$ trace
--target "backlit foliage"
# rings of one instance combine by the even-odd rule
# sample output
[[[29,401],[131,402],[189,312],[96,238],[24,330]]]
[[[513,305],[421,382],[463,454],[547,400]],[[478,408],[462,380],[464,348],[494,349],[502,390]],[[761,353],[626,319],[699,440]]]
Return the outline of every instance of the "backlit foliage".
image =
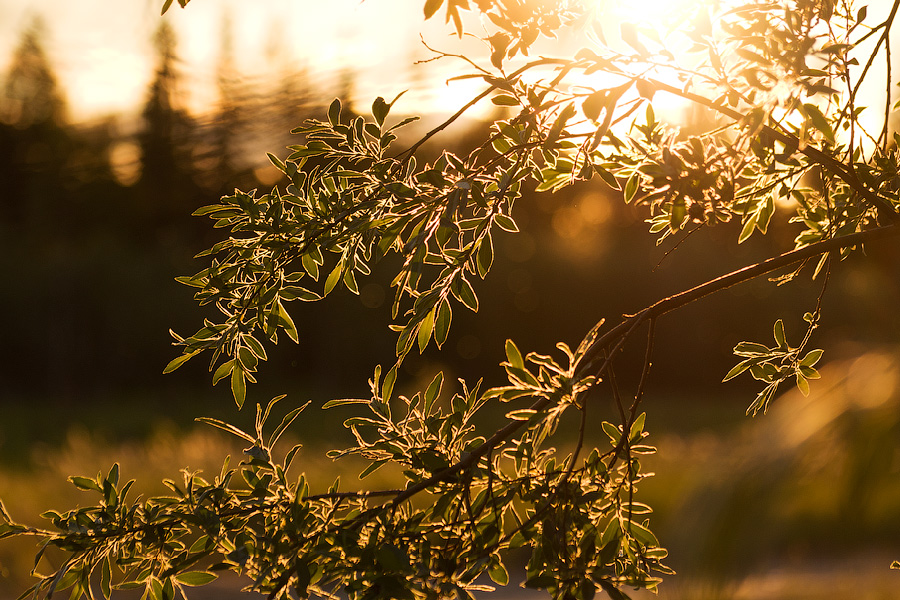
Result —
[[[168,497],[129,500],[117,468],[93,478],[71,477],[74,485],[100,496],[97,505],[47,514],[53,527],[43,532],[15,524],[4,512],[0,536],[35,535],[67,557],[25,594],[41,597],[69,588],[71,596],[109,597],[112,589],[140,587],[151,600],[167,600],[227,569],[247,576],[251,588],[274,597],[465,598],[493,583],[508,584],[507,550],[528,548],[525,586],[547,590],[554,598],[626,597],[627,588],[655,589],[667,570],[664,550],[650,529],[651,508],[638,500],[642,456],[651,453],[640,404],[649,370],[656,318],[718,290],[793,265],[779,283],[807,275],[826,283],[832,266],[868,241],[897,233],[898,185],[896,137],[889,132],[890,97],[867,108],[880,116],[874,129],[861,119],[860,89],[877,64],[890,64],[889,36],[897,8],[873,20],[864,6],[829,0],[693,3],[679,19],[681,27],[663,32],[645,24],[607,22],[602,3],[534,0],[426,0],[425,18],[444,16],[455,32],[482,38],[486,56],[461,57],[435,52],[443,61],[460,60],[465,76],[483,81],[484,92],[413,146],[396,149],[397,131],[413,119],[392,117],[403,100],[375,99],[369,116],[348,116],[336,100],[323,120],[308,120],[294,131],[300,139],[285,158],[269,157],[292,183],[264,193],[240,191],[198,211],[227,233],[202,255],[204,268],[180,280],[220,314],[188,338],[173,334],[183,353],[165,368],[170,372],[197,355],[209,358],[213,384],[226,379],[240,407],[279,333],[302,345],[294,319],[304,317],[298,302],[320,301],[340,285],[354,293],[379,259],[393,255],[395,353],[388,368],[376,367],[369,398],[329,402],[356,405],[361,413],[345,422],[357,442],[332,456],[357,455],[368,461],[363,477],[387,463],[399,467],[405,480],[398,490],[310,490],[304,475],[288,474],[297,447],[276,461],[275,443],[303,408],[290,409],[276,428],[268,423],[275,400],[259,408],[252,433],[210,418],[204,421],[246,440],[244,461],[211,479],[187,472]],[[574,350],[562,342],[553,356],[520,352],[513,340],[506,343],[506,385],[488,390],[463,381],[452,391],[439,373],[428,388],[409,397],[394,395],[399,366],[409,353],[445,343],[455,310],[478,310],[478,284],[492,269],[495,236],[517,232],[515,205],[527,190],[550,191],[595,177],[644,210],[649,231],[660,240],[698,228],[739,221],[735,244],[766,233],[775,211],[785,211],[798,227],[793,249],[658,302],[609,326],[602,319]],[[799,343],[790,345],[781,319],[774,326],[774,346],[743,341],[734,348],[740,360],[724,379],[747,373],[765,385],[748,412],[765,411],[780,384],[791,379],[806,394],[823,350],[807,348],[821,315],[821,295]],[[451,126],[476,101],[488,98],[510,115],[491,124],[481,145],[464,156],[445,151],[429,162],[417,156],[421,145]],[[589,407],[599,394],[611,397],[621,419],[601,424],[609,443],[596,449],[583,447]],[[710,117],[688,131],[659,118],[653,103],[665,94]],[[643,374],[629,392],[614,376],[621,349],[636,342],[646,344]],[[484,405],[508,402],[507,424],[492,433],[476,430],[473,418]],[[574,451],[560,455],[550,443],[566,411],[580,418]],[[553,56],[555,40],[581,35],[586,47],[570,55]]]

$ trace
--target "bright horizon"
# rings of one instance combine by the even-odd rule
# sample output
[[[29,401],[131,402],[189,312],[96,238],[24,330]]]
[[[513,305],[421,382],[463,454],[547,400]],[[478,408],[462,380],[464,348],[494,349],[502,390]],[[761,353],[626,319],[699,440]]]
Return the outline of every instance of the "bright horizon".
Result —
[[[450,88],[423,85],[427,68],[429,81],[435,79],[433,62],[417,76],[413,62],[429,55],[418,39],[421,30],[432,44],[443,41],[448,31],[441,18],[423,23],[420,1],[403,0],[409,9],[372,1],[334,0],[328,3],[305,3],[301,12],[295,0],[269,0],[253,5],[232,0],[195,1],[185,11],[175,6],[162,18],[158,14],[162,3],[156,0],[111,5],[101,0],[83,0],[77,4],[61,0],[5,0],[0,7],[0,73],[5,73],[23,33],[38,16],[45,26],[41,42],[67,101],[71,121],[79,122],[114,115],[134,115],[143,103],[155,69],[152,36],[163,18],[175,32],[186,107],[196,115],[213,110],[217,101],[216,72],[222,47],[223,23],[230,21],[235,66],[242,79],[252,85],[269,83],[281,73],[308,70],[311,86],[325,94],[338,93],[340,71],[349,69],[353,74],[355,95],[363,104],[380,95],[390,99],[405,89],[416,87],[403,100],[414,111],[426,103],[429,112],[450,111],[464,95],[467,99],[481,87],[473,81],[457,82]],[[444,79],[455,74],[450,70],[461,66],[447,64],[439,69]],[[340,23],[335,15],[350,16]],[[460,43],[453,36],[454,47]]]
[[[355,98],[364,112],[375,97],[392,98],[404,90],[410,90],[397,106],[397,113],[451,113],[483,89],[483,81],[471,79],[444,84],[445,79],[472,71],[459,61],[443,60],[416,66],[413,62],[430,56],[419,40],[420,31],[429,44],[454,53],[463,45],[466,55],[486,55],[486,49],[469,37],[460,42],[440,14],[425,23],[422,12],[422,0],[331,0],[327,3],[292,0],[195,0],[184,11],[176,5],[160,18],[161,0],[140,0],[110,5],[104,0],[1,0],[0,5],[0,76],[4,75],[21,36],[37,16],[43,21],[45,34],[41,40],[66,99],[71,122],[81,122],[112,116],[133,117],[144,103],[155,69],[152,36],[163,18],[170,23],[176,35],[178,66],[183,81],[182,97],[185,107],[194,114],[212,113],[217,105],[216,72],[222,47],[223,24],[230,21],[234,63],[244,82],[266,94],[280,73],[307,71],[312,89],[325,97],[339,94],[341,72],[352,74]],[[597,0],[608,38],[618,39],[618,21],[627,20],[662,27],[665,20],[676,19],[691,0],[646,0],[640,4],[621,0]],[[486,101],[470,113],[485,115],[493,107]],[[869,9],[885,10],[885,2],[874,0]],[[881,96],[880,83],[871,93]],[[673,102],[672,109],[679,112],[681,104]],[[872,81],[880,79],[873,71]]]
[[[0,73],[5,73],[22,34],[38,16],[44,24],[43,45],[65,96],[72,122],[80,122],[115,115],[134,116],[146,99],[147,89],[154,75],[153,33],[164,18],[176,34],[178,65],[186,89],[182,90],[186,108],[196,115],[214,110],[217,100],[216,71],[222,47],[223,25],[230,20],[235,68],[248,84],[269,84],[281,73],[307,70],[312,87],[325,95],[338,93],[341,70],[353,73],[355,96],[363,107],[379,95],[389,99],[406,89],[410,89],[398,107],[399,112],[451,113],[484,88],[480,80],[463,80],[444,86],[445,79],[466,72],[465,65],[447,60],[416,66],[413,62],[430,56],[419,40],[420,31],[430,45],[456,52],[463,43],[467,55],[488,53],[470,38],[459,42],[440,14],[425,23],[421,1],[333,0],[327,3],[299,3],[295,0],[260,0],[251,4],[234,0],[195,0],[184,11],[176,5],[160,18],[161,0],[144,0],[111,6],[103,0],[4,0],[0,5]],[[676,12],[689,0],[652,0],[653,11],[639,10],[622,0],[597,0],[601,9],[610,11],[614,23],[620,19],[644,20],[649,13],[659,20]]]

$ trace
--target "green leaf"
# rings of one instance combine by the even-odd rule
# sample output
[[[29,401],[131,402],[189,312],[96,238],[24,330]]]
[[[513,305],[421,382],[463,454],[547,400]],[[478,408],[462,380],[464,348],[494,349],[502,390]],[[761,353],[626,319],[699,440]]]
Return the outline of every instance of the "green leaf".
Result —
[[[599,164],[593,163],[592,166],[594,170],[609,187],[617,191],[621,190],[622,188],[617,178],[611,173]]]
[[[786,342],[784,326],[783,321],[780,319],[775,322],[773,329],[774,338],[777,345],[779,349],[787,349],[788,347]]]
[[[622,432],[614,425],[607,421],[601,422],[601,427],[610,439],[610,443],[614,446],[618,444],[622,436]]]
[[[652,532],[641,524],[631,521],[628,527],[629,532],[633,535],[636,540],[645,546],[650,547],[655,547],[659,545],[658,540]]]
[[[754,362],[752,359],[748,359],[741,362],[734,366],[726,375],[722,381],[725,382],[730,380],[742,373],[746,370],[751,367]]]
[[[268,359],[264,348],[258,340],[252,336],[247,335],[243,337],[243,340],[254,355],[259,359],[264,361]]]
[[[630,203],[634,198],[637,192],[639,185],[639,181],[640,175],[636,172],[629,177],[626,183],[624,190],[624,199],[626,203]]]
[[[266,153],[268,158],[273,165],[282,172],[286,172],[287,168],[285,164],[279,159],[271,153]]]
[[[807,379],[819,379],[821,376],[819,372],[815,368],[804,366],[799,366],[799,373]]]
[[[334,288],[341,278],[342,274],[342,264],[339,262],[334,268],[326,280],[324,287],[324,291],[323,296],[327,296]]]
[[[213,376],[212,382],[214,386],[221,380],[231,374],[234,368],[235,364],[235,360],[233,359],[224,363],[218,367]]]
[[[101,566],[101,571],[100,588],[104,598],[109,600],[111,593],[111,569],[109,557],[104,557]]]
[[[254,437],[233,425],[211,417],[197,417],[195,420],[212,426],[232,434],[251,443],[255,443],[256,439]]]
[[[296,299],[306,302],[311,302],[321,300],[322,296],[308,289],[298,286],[285,286],[280,289],[279,295],[282,300],[288,301]]]
[[[355,272],[351,269],[347,269],[344,273],[342,279],[345,287],[351,292],[358,295],[359,291],[355,276]]]
[[[163,15],[168,11],[171,6],[173,2],[173,0],[165,0],[160,14]]]
[[[760,206],[756,220],[756,226],[759,231],[764,234],[767,232],[768,225],[775,210],[775,206],[773,198],[770,194]]]
[[[366,399],[358,398],[343,398],[339,399],[333,399],[328,401],[323,404],[322,409],[327,409],[345,405],[354,404],[369,404],[370,400]]]
[[[479,275],[483,280],[489,271],[492,265],[493,259],[493,253],[492,238],[488,230],[483,238],[478,250],[476,262]]]
[[[114,487],[118,485],[119,479],[120,467],[118,463],[114,463],[109,472],[106,479],[110,484]]]
[[[426,315],[420,324],[418,331],[417,338],[418,347],[420,353],[424,352],[432,335],[435,317],[435,309],[431,309]]]
[[[439,348],[443,345],[447,338],[451,322],[452,312],[449,301],[444,297],[440,302],[438,308],[434,334],[435,340]]]
[[[174,600],[175,594],[174,585],[172,579],[169,577],[167,577],[163,585],[162,590],[162,600]]]
[[[180,584],[190,586],[202,586],[212,582],[218,578],[217,574],[205,571],[188,571],[177,575],[173,578]]]
[[[520,231],[513,219],[505,215],[498,214],[494,216],[494,220],[500,228],[506,231],[514,233]]]
[[[287,334],[295,343],[299,343],[299,336],[295,325],[290,315],[283,306],[279,300],[277,306],[280,323]]]
[[[362,471],[358,477],[361,480],[377,470],[389,461],[386,459],[382,460],[376,460],[371,463]]]
[[[268,446],[270,447],[274,446],[284,432],[293,422],[302,411],[309,405],[311,401],[307,401],[305,404],[290,411],[284,416],[281,422],[271,435]]]
[[[81,476],[71,476],[67,478],[76,488],[87,491],[102,491],[101,489],[95,480]]]
[[[538,412],[532,409],[519,409],[508,412],[505,416],[509,419],[516,421],[527,421],[533,417]]]
[[[505,345],[505,349],[507,361],[510,365],[519,369],[525,369],[524,361],[521,353],[515,344],[511,339],[507,339]]]
[[[389,402],[397,375],[397,365],[395,364],[388,372],[385,376],[382,388],[382,400],[385,402]]]
[[[319,272],[318,265],[316,262],[312,253],[305,253],[302,257],[301,261],[304,269],[314,280],[318,280]]]
[[[172,372],[176,370],[185,363],[193,357],[200,353],[203,350],[196,350],[191,352],[183,354],[170,361],[164,369],[162,374],[167,374]]]
[[[804,396],[808,396],[810,392],[810,389],[808,381],[801,373],[797,372],[795,376],[796,378],[796,383],[798,388]]]
[[[758,343],[743,341],[736,345],[733,350],[736,355],[753,357],[770,355],[771,351],[767,346]]]
[[[500,94],[492,97],[492,101],[495,105],[504,106],[519,106],[519,101],[515,97],[508,95],[504,94]]]
[[[328,112],[328,119],[332,126],[340,124],[341,108],[341,102],[339,98],[335,98],[329,107]]]
[[[646,418],[646,413],[642,412],[635,420],[630,429],[629,436],[629,441],[634,442],[640,439],[642,435],[645,422]]]
[[[246,388],[245,373],[239,368],[232,369],[231,380],[231,388],[234,399],[239,408],[241,408],[245,400],[246,394]]]
[[[744,223],[742,230],[738,238],[738,244],[742,243],[751,236],[755,228],[757,223],[758,213],[752,213],[747,219]]]
[[[458,300],[467,307],[474,312],[478,312],[478,301],[473,288],[469,282],[464,276],[461,276],[453,282],[456,284],[451,286],[451,291]]]
[[[808,103],[803,105],[806,114],[813,126],[824,135],[826,139],[829,143],[834,144],[834,133],[827,119],[817,106]]]
[[[800,361],[800,366],[805,367],[811,367],[818,363],[822,356],[824,352],[822,349],[814,349],[807,353],[805,357]]]
[[[443,372],[439,371],[429,385],[424,395],[425,415],[430,414],[433,403],[439,397],[443,381]]]
[[[494,557],[488,569],[488,574],[493,582],[501,586],[506,586],[509,582],[509,576],[507,570],[499,558],[500,557]]]
[[[372,108],[372,114],[379,126],[383,125],[384,121],[390,110],[390,105],[387,104],[383,97],[379,96],[373,103]]]

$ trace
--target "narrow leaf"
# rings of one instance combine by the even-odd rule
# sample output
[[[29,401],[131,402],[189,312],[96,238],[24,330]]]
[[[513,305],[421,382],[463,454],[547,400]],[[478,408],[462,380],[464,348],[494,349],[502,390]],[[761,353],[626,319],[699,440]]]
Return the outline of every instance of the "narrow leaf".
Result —
[[[252,443],[256,441],[254,437],[238,428],[235,426],[217,419],[208,417],[200,417],[195,419],[196,421],[204,423],[225,431]]]
[[[434,334],[435,340],[439,348],[441,347],[446,340],[451,322],[452,313],[449,301],[445,298],[440,301],[437,311],[437,317],[435,323],[435,329]]]
[[[341,278],[342,272],[342,264],[338,263],[329,275],[325,283],[323,296],[327,296],[334,288]]]
[[[174,577],[177,582],[183,585],[192,586],[201,586],[210,583],[218,578],[217,574],[205,571],[189,571],[176,575]]]
[[[786,339],[785,334],[784,325],[782,320],[778,319],[775,323],[773,328],[774,338],[777,345],[779,349],[786,349],[787,347]]]
[[[239,368],[232,369],[231,384],[231,388],[235,401],[239,408],[241,408],[245,400],[246,394],[246,386],[245,373]]]
[[[299,336],[295,325],[290,315],[283,306],[279,300],[277,304],[279,317],[281,325],[287,334],[295,343],[299,343]]]
[[[232,359],[224,363],[218,367],[213,376],[213,385],[216,385],[222,379],[230,375],[235,365],[235,360]]]
[[[519,369],[524,369],[525,367],[524,361],[521,353],[515,344],[511,339],[507,339],[505,346],[507,360],[510,365]]]
[[[185,363],[193,357],[200,353],[203,350],[196,350],[191,352],[183,354],[170,361],[163,371],[163,374],[167,374],[172,372],[176,370]]]
[[[730,380],[742,373],[749,368],[753,364],[752,360],[748,359],[741,362],[734,366],[726,375],[722,381],[725,382]]]
[[[822,356],[824,352],[822,349],[814,349],[807,353],[805,357],[800,361],[800,366],[807,367],[811,367],[818,363]]]
[[[467,279],[461,276],[457,281],[458,285],[452,287],[451,291],[456,298],[467,307],[474,312],[478,312],[478,301],[473,288]]]
[[[477,254],[477,267],[479,275],[483,280],[489,271],[492,265],[493,259],[493,254],[492,239],[489,231],[488,231],[482,241]]]
[[[417,340],[419,352],[423,353],[429,342],[433,331],[435,316],[435,309],[430,310],[422,321],[418,330]]]

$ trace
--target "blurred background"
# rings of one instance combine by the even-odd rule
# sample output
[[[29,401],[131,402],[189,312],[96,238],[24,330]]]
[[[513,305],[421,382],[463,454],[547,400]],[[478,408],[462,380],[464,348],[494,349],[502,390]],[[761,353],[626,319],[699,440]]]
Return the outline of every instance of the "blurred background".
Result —
[[[225,454],[240,454],[240,446],[192,422],[197,415],[250,424],[253,414],[237,412],[226,388],[212,389],[204,364],[198,360],[165,377],[161,370],[176,354],[167,329],[190,335],[204,315],[174,278],[203,268],[192,256],[219,239],[208,223],[189,214],[234,189],[266,189],[281,183],[264,151],[284,156],[291,128],[323,113],[334,96],[361,115],[378,94],[389,99],[408,89],[394,112],[425,116],[411,136],[425,131],[479,90],[464,82],[445,83],[466,66],[445,61],[413,64],[430,56],[417,35],[444,49],[484,55],[484,48],[449,37],[439,18],[423,24],[420,1],[317,3],[275,0],[255,3],[200,0],[159,18],[160,1],[127,3],[0,0],[0,332],[0,497],[17,520],[38,524],[40,512],[85,502],[64,478],[108,469],[116,460],[144,493],[164,492],[159,481],[185,467],[218,472]],[[822,283],[803,278],[780,288],[766,278],[724,291],[660,321],[647,403],[648,429],[661,452],[648,467],[657,473],[640,491],[657,510],[654,528],[679,574],[665,582],[661,598],[896,598],[900,592],[900,572],[887,570],[900,549],[900,243],[886,240],[835,267],[813,344],[826,350],[822,373],[809,398],[787,392],[768,415],[750,419],[743,412],[758,390],[748,381],[719,382],[735,361],[730,349],[741,340],[768,342],[773,321],[784,318],[790,340],[803,336],[802,314],[813,309]],[[739,229],[733,223],[693,234],[668,256],[677,239],[657,246],[640,212],[598,185],[580,184],[554,194],[529,194],[515,206],[522,234],[497,236],[493,273],[478,286],[480,313],[457,311],[445,350],[407,358],[401,385],[414,391],[436,373],[499,384],[504,340],[512,337],[523,351],[551,352],[557,340],[575,345],[599,318],[612,319],[713,277],[790,248],[797,230],[777,213],[768,237],[734,245]],[[352,482],[354,464],[333,465],[323,457],[325,443],[341,445],[343,413],[317,410],[329,398],[365,395],[374,365],[393,360],[389,278],[377,271],[356,296],[338,291],[326,303],[293,307],[302,343],[271,350],[250,403],[288,392],[288,403],[314,402],[293,432],[306,446],[303,466],[324,485],[339,470]],[[17,596],[28,584],[34,546],[0,542],[0,598]],[[496,114],[488,102],[423,152],[471,148]],[[695,116],[674,106],[669,117],[689,126]],[[633,383],[637,376],[623,360],[620,377]],[[612,406],[598,397],[599,412],[613,416]]]

